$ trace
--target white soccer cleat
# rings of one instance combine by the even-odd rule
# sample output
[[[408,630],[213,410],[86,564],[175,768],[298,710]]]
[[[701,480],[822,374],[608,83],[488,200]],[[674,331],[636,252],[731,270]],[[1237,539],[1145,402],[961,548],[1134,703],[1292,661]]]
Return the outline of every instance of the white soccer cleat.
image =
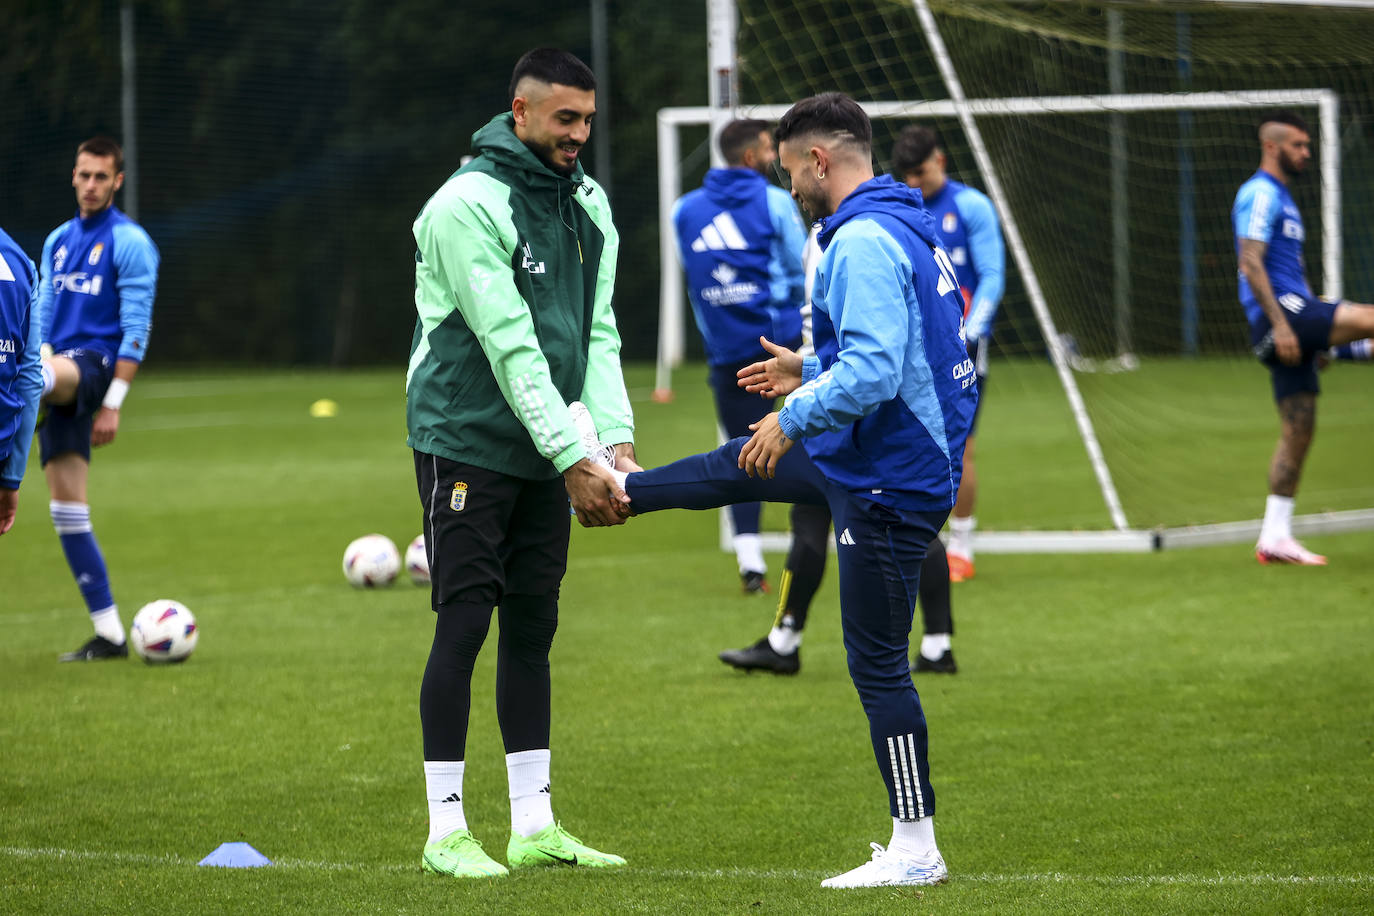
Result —
[[[1287,537],[1268,543],[1261,541],[1255,547],[1256,558],[1261,565],[1282,564],[1316,566],[1327,566],[1327,558],[1307,550],[1295,538]]]
[[[583,447],[587,454],[588,459],[609,469],[614,469],[615,453],[613,446],[606,446],[601,443],[593,420],[587,407],[581,401],[573,401],[568,406],[578,430]]]
[[[932,851],[931,857],[905,858],[889,851],[879,844],[870,843],[873,853],[870,861],[848,872],[823,880],[821,886],[827,888],[848,888],[905,885],[935,885],[948,880],[948,870],[944,861],[938,852]]]

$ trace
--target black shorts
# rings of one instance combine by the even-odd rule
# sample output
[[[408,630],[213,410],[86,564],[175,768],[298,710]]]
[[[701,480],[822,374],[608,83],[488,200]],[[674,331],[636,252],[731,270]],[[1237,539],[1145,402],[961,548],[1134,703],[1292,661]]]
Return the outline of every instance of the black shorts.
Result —
[[[1339,303],[1297,293],[1282,293],[1277,298],[1286,313],[1285,317],[1298,340],[1301,351],[1301,361],[1295,366],[1283,365],[1275,355],[1264,361],[1270,371],[1274,400],[1280,401],[1289,396],[1300,393],[1320,394],[1317,361],[1318,355],[1329,347],[1334,314]],[[1267,318],[1250,325],[1251,346],[1256,346],[1272,328]]]
[[[570,507],[563,479],[527,480],[417,451],[413,452],[431,577],[431,608],[454,603],[499,605],[506,594],[557,595],[566,568],[570,531]]]
[[[89,462],[91,454],[91,436],[94,415],[100,409],[102,400],[114,374],[114,359],[100,351],[85,349],[71,349],[55,354],[72,359],[80,373],[75,400],[68,405],[50,405],[45,421],[39,430],[40,458],[41,465],[46,465],[53,457],[70,452],[76,452]]]

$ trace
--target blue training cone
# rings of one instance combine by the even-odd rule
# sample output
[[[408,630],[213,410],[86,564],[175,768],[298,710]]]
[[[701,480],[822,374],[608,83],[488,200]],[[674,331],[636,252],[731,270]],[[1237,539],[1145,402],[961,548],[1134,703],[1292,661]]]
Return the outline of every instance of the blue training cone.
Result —
[[[273,863],[246,842],[228,842],[221,845],[197,864],[201,866],[214,866],[232,868],[250,868],[270,865]]]

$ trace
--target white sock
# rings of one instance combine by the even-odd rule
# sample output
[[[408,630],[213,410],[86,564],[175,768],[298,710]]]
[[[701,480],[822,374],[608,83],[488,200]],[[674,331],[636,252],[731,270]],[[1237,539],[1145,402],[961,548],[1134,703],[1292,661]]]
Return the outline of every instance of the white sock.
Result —
[[[950,537],[947,547],[947,552],[955,554],[972,561],[974,555],[973,546],[973,536],[976,526],[976,520],[974,516],[963,517],[951,516],[949,520]]]
[[[768,571],[763,557],[760,534],[736,534],[733,542],[740,574],[748,572],[758,572],[763,573]]]
[[[506,755],[508,773],[512,831],[526,837],[532,836],[554,823],[551,807],[550,749],[535,749]]]
[[[467,825],[462,802],[463,781],[465,761],[425,761],[424,766],[430,826],[428,842],[437,841],[458,830],[466,829]]]
[[[941,658],[945,652],[951,649],[951,634],[945,633],[938,634],[923,634],[919,653],[926,658],[933,661]]]
[[[124,629],[118,613],[117,605],[113,605],[91,614],[91,618],[95,633],[116,645],[123,645],[126,639]]]
[[[40,369],[42,381],[42,389],[41,396],[45,396],[52,391],[55,384],[55,376],[49,364],[45,362],[43,362]]]
[[[801,632],[791,627],[785,626],[774,626],[768,634],[768,641],[772,649],[780,655],[790,655],[798,649],[802,640]]]
[[[914,820],[903,820],[894,817],[892,837],[887,847],[888,851],[894,853],[903,858],[930,858],[938,854],[933,827],[933,816]]]
[[[1294,506],[1294,498],[1270,494],[1267,498],[1265,513],[1262,524],[1259,540],[1261,544],[1272,544],[1282,539],[1291,537],[1291,522]]]

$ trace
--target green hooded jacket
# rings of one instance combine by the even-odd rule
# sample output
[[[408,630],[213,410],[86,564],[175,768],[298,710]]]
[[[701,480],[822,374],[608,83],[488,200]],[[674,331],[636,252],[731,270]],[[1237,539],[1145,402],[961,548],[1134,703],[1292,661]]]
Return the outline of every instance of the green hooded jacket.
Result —
[[[604,191],[577,166],[569,177],[551,170],[515,135],[512,115],[504,112],[473,135],[477,156],[449,179],[423,207],[412,227],[417,246],[415,300],[418,315],[407,376],[408,445],[418,451],[528,479],[552,479],[586,455],[567,405],[576,399],[586,403],[604,444],[633,442],[633,420],[619,361],[620,340],[611,306],[619,241]]]

